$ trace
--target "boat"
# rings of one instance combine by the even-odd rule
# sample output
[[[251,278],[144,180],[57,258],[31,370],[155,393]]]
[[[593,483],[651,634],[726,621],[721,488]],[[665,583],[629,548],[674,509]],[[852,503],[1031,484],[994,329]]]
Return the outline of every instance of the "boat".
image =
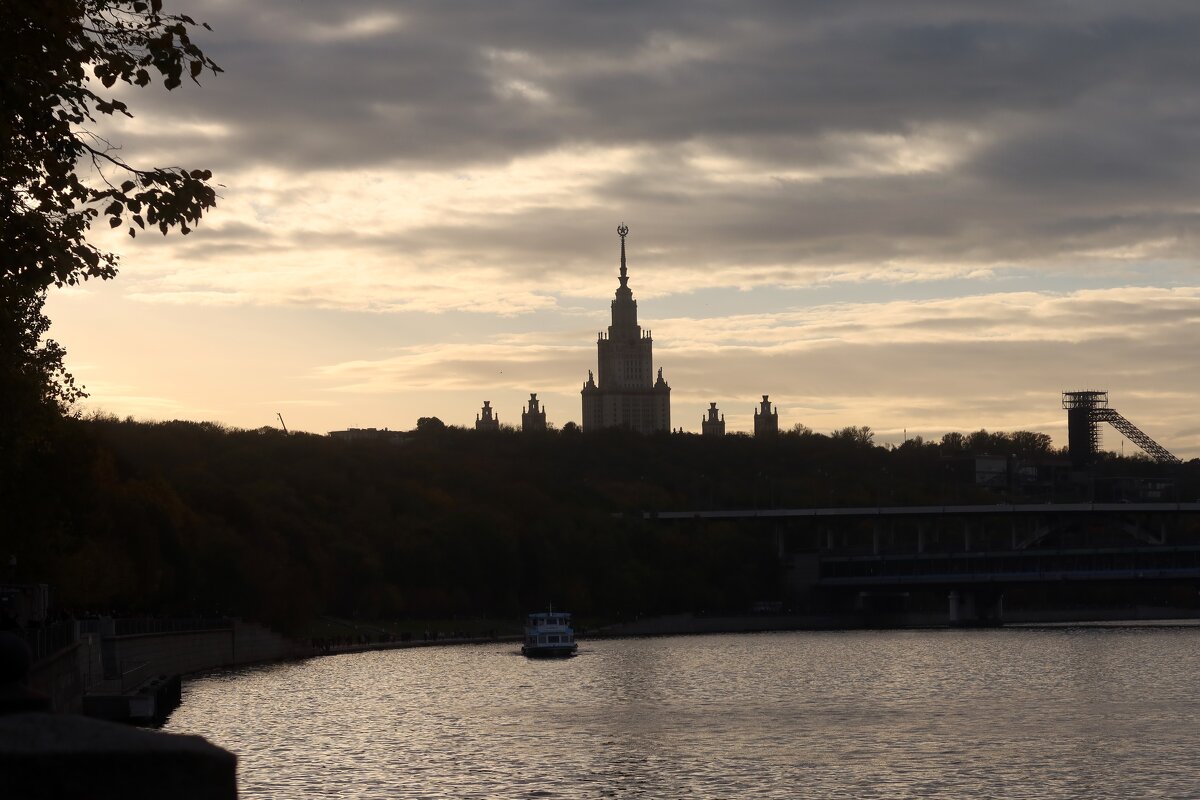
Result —
[[[535,612],[528,615],[526,622],[524,643],[521,649],[522,654],[528,657],[568,657],[574,655],[577,649],[570,613],[550,611]]]

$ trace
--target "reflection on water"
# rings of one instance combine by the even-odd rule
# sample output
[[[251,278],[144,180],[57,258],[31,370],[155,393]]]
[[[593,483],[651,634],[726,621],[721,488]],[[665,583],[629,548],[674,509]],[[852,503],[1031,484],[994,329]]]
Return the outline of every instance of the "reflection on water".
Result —
[[[525,660],[512,645],[428,648],[346,655],[210,675],[185,683],[183,704],[164,729],[202,735],[238,754],[241,797],[582,797],[1111,798],[1200,796],[1200,729],[1195,675],[1200,667],[1200,628],[1127,628],[757,634],[582,642],[577,658],[557,661]]]

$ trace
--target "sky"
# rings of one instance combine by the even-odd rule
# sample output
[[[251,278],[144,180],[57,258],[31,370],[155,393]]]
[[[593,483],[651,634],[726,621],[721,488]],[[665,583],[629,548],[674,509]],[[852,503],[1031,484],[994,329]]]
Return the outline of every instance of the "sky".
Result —
[[[581,386],[596,362],[596,333],[606,328],[619,265],[618,223],[627,223],[630,285],[672,394],[672,425],[698,432],[704,408],[717,401],[730,431],[751,430],[755,404],[768,393],[785,428],[801,423],[819,432],[867,424],[881,444],[977,429],[1042,431],[1067,444],[1061,391],[1105,388],[1112,406],[1181,458],[1200,457],[1197,236],[1200,207],[1200,5],[1186,2],[709,2],[376,2],[309,0],[179,0],[166,6],[212,25],[195,38],[226,72],[167,93],[159,86],[122,91],[135,117],[100,128],[134,164],[211,169],[221,187],[219,204],[189,237],[94,231],[94,241],[122,258],[118,279],[52,292],[47,307],[69,368],[91,393],[84,407],[136,418],[209,420],[244,428],[277,425],[319,433],[351,427],[410,429],[422,415],[470,426],[485,399],[512,425],[533,391],[555,425],[581,420]],[[1109,428],[1104,447],[1136,451]]]

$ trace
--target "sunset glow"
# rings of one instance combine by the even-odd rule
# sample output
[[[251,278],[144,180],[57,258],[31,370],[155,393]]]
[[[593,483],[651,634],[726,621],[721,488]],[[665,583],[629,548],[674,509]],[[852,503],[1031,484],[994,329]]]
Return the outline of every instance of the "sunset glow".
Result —
[[[223,188],[219,205],[189,237],[96,232],[95,241],[121,254],[117,280],[51,292],[48,310],[72,371],[92,394],[84,408],[149,419],[203,419],[249,428],[278,424],[319,433],[350,427],[411,428],[422,415],[468,425],[486,398],[509,425],[536,391],[555,426],[580,419],[580,393],[617,281],[619,221],[629,224],[629,282],[673,392],[672,425],[696,432],[709,402],[718,402],[732,432],[749,430],[753,406],[764,392],[778,405],[781,427],[870,425],[881,444],[958,429],[1039,430],[1066,444],[1061,391],[1099,386],[1154,437],[1184,459],[1200,455],[1195,346],[1200,316],[1195,250],[1197,105],[1191,61],[1200,10],[1014,4],[980,9],[940,4],[851,3],[812,7],[656,3],[624,9],[533,3],[398,4],[196,0],[180,10],[214,27],[201,43],[226,74],[171,92],[125,92],[136,119],[112,121],[102,130],[132,163],[210,168]]]

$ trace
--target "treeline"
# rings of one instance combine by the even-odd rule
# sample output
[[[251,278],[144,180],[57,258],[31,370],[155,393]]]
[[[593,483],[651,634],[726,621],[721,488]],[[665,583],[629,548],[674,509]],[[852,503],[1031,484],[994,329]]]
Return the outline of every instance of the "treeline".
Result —
[[[847,428],[827,436],[799,428],[767,441],[736,435],[712,440],[693,435],[642,436],[620,431],[584,435],[575,429],[534,435],[506,432],[487,434],[426,424],[403,442],[341,441],[314,435],[228,429],[202,422],[147,423],[97,418],[62,421],[59,429],[28,455],[17,477],[0,489],[8,511],[1,551],[13,578],[52,583],[60,605],[79,610],[180,614],[233,613],[298,630],[319,614],[364,618],[516,617],[549,601],[583,614],[613,617],[680,611],[742,611],[758,600],[773,600],[779,566],[767,536],[716,523],[698,532],[642,520],[644,510],[997,502],[995,491],[976,486],[960,467],[971,453],[1012,454],[1027,459],[1056,459],[1048,437],[1037,433],[948,435],[938,442],[911,441],[892,449],[874,446],[869,428]],[[1126,459],[1100,465],[1102,469],[1150,474],[1159,468],[1146,460]],[[1195,484],[1196,461],[1181,478]]]

